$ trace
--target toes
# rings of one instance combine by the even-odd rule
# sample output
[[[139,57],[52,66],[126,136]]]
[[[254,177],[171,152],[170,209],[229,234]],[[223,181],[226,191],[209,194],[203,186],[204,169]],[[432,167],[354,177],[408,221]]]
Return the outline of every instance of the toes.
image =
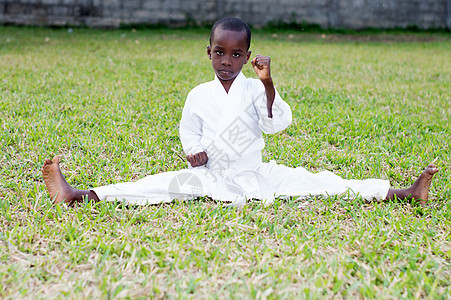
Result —
[[[55,156],[53,159],[53,163],[59,164],[60,160],[60,157],[59,156]]]
[[[439,171],[439,169],[432,163],[430,164],[429,164],[427,168],[426,167],[425,172],[429,173],[429,174],[433,175]]]
[[[42,165],[41,171],[43,172],[46,167],[52,164],[52,161],[50,159],[46,159],[44,162],[43,167]]]

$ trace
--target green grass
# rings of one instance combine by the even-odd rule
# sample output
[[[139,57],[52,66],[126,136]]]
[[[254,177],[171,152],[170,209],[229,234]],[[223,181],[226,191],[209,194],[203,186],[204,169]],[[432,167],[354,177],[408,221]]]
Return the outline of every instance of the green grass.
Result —
[[[350,35],[330,34],[300,34],[293,31],[254,32],[252,52],[271,56],[273,76],[281,95],[293,107],[293,124],[284,132],[266,137],[265,161],[272,159],[289,166],[303,166],[313,171],[328,169],[346,178],[388,178],[394,187],[407,187],[427,164],[435,158],[440,171],[434,178],[428,208],[405,202],[365,203],[362,199],[344,200],[338,197],[301,200],[277,200],[273,206],[265,207],[254,203],[241,208],[229,208],[220,203],[204,200],[143,207],[125,207],[111,203],[88,203],[72,208],[61,205],[52,206],[39,170],[45,158],[61,154],[63,171],[70,184],[82,188],[138,179],[149,174],[184,168],[183,155],[178,135],[178,124],[185,97],[191,88],[214,77],[206,53],[208,30],[125,30],[109,31],[26,28],[0,27],[0,122],[1,126],[0,187],[0,298],[30,298],[310,298],[451,298],[451,161],[450,34],[439,33]],[[254,76],[247,65],[244,74]]]

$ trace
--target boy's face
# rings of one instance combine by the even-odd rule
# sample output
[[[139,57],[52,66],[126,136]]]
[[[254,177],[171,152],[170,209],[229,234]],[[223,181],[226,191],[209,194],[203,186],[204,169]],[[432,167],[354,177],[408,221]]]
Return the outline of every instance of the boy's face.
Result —
[[[248,51],[247,37],[245,31],[239,32],[224,30],[220,28],[217,28],[214,33],[214,37],[207,49],[207,53],[212,63],[213,68],[217,76],[223,85],[230,87],[233,81],[238,75],[242,69],[243,65],[247,63],[251,55],[251,51]]]

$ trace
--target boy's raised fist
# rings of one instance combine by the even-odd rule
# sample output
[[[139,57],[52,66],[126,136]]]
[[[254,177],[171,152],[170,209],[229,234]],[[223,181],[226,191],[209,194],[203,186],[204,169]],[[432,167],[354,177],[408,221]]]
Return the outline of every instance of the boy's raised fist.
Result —
[[[251,62],[254,70],[261,80],[271,79],[270,68],[270,64],[271,58],[268,56],[256,55],[256,56]]]

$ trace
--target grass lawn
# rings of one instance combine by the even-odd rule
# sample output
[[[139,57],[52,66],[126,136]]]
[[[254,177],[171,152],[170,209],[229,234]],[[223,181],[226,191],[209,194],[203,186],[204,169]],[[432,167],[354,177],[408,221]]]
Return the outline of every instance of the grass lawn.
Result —
[[[192,201],[141,207],[125,207],[111,203],[87,203],[74,207],[51,204],[40,171],[44,159],[59,153],[63,158],[62,169],[69,183],[83,189],[101,185],[138,179],[150,174],[184,168],[183,154],[178,135],[178,124],[186,95],[197,84],[214,79],[206,52],[208,30],[121,30],[109,31],[0,27],[0,298],[188,298],[451,298],[451,51],[451,35],[443,33],[314,34],[261,31],[253,35],[252,53],[271,55],[273,78],[281,95],[293,108],[293,124],[282,133],[266,137],[265,161],[272,159],[289,166],[302,166],[314,172],[326,169],[346,178],[388,178],[394,187],[407,187],[433,159],[441,170],[434,178],[428,207],[406,202],[366,203],[361,199],[345,200],[338,197],[280,200],[268,208],[254,203],[239,209],[206,200]],[[245,66],[244,75],[254,76],[250,66]]]

